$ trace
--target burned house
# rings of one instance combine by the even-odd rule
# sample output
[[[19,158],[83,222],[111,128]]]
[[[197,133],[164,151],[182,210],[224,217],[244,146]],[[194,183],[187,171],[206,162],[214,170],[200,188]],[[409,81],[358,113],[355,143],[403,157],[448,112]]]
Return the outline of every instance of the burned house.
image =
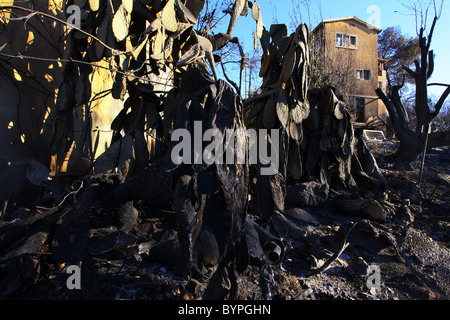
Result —
[[[349,110],[355,123],[366,123],[377,117],[386,120],[386,110],[380,99],[376,96],[375,90],[379,87],[386,91],[386,72],[383,67],[387,60],[378,58],[378,35],[381,29],[355,16],[323,20],[312,32],[312,49],[316,57],[314,66],[321,71],[330,82],[340,88],[341,93],[350,105]]]

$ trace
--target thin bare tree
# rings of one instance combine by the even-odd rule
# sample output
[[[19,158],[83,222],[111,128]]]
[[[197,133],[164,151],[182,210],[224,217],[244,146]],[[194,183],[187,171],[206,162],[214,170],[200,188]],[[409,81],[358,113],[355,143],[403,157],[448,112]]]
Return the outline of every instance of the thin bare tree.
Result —
[[[435,56],[431,46],[433,34],[437,23],[442,13],[443,2],[415,0],[404,3],[405,7],[414,13],[417,26],[418,40],[417,44],[420,49],[420,59],[414,60],[415,70],[405,66],[402,68],[414,79],[415,87],[415,101],[416,125],[415,130],[410,129],[404,108],[400,98],[399,91],[403,85],[392,86],[387,97],[380,88],[376,90],[377,95],[382,99],[389,113],[392,123],[394,132],[400,141],[400,146],[396,153],[399,158],[408,162],[417,159],[418,155],[422,152],[426,143],[429,148],[434,147],[450,145],[450,131],[442,132],[428,132],[432,122],[441,110],[444,103],[450,93],[450,84],[445,84],[427,83],[432,75],[435,68]],[[428,97],[428,87],[433,85],[443,86],[447,87],[435,105],[430,105]],[[429,14],[434,14],[431,25],[428,30]]]

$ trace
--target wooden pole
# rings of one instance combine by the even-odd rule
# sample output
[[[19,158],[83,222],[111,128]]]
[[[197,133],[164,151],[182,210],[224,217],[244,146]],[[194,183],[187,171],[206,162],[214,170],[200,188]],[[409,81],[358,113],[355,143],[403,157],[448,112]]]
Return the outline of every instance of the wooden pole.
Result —
[[[427,126],[426,137],[424,147],[421,164],[419,178],[418,183],[419,187],[422,179],[423,170],[425,161],[426,153],[428,142],[429,135],[431,132],[431,123],[428,123]],[[423,130],[425,126],[423,126],[422,129]]]

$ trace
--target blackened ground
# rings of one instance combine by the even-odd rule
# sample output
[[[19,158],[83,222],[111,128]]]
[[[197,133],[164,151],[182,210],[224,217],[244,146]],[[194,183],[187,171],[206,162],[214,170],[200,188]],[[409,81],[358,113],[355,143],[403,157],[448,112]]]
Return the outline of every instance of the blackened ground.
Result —
[[[305,236],[298,239],[285,238],[286,253],[281,264],[273,268],[275,275],[275,285],[271,287],[272,299],[300,300],[356,299],[360,300],[375,299],[393,300],[400,299],[448,299],[450,290],[450,206],[448,202],[450,194],[450,154],[448,148],[431,150],[427,153],[422,181],[418,187],[420,161],[413,164],[413,170],[398,169],[385,158],[395,149],[395,141],[368,142],[389,185],[389,190],[382,204],[387,214],[387,221],[372,221],[335,212],[330,204],[302,209],[306,219],[296,221],[298,228],[304,231]],[[2,274],[1,283],[12,292],[5,298],[20,299],[130,299],[145,300],[198,299],[204,287],[201,283],[180,277],[178,258],[180,251],[176,234],[175,214],[171,208],[154,208],[137,201],[135,205],[139,212],[139,224],[127,233],[110,226],[107,218],[108,213],[94,205],[91,210],[90,252],[92,259],[80,266],[82,279],[80,290],[69,290],[66,285],[70,274],[66,273],[67,266],[55,264],[48,249],[48,243],[44,243],[38,253],[29,260],[21,262],[21,267],[31,265],[30,270],[38,270],[25,284],[12,273]],[[263,300],[259,284],[259,268],[251,266],[243,273],[238,275],[238,299]],[[358,222],[345,239],[348,246],[325,270],[315,272],[331,257],[342,248],[344,237],[354,222]],[[379,287],[374,287],[373,273],[367,274],[371,267],[379,270]]]

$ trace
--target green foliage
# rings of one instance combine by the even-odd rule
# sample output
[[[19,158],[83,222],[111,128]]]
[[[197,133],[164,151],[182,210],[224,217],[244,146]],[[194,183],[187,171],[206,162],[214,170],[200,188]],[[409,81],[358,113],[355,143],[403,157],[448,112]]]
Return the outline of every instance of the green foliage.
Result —
[[[401,33],[401,28],[397,26],[398,27],[389,27],[383,30],[378,39],[378,50],[380,58],[389,59],[385,66],[388,73],[388,77],[391,84],[392,85],[402,84],[404,75],[406,75],[405,82],[408,83],[413,83],[414,79],[408,75],[403,71],[402,66],[410,67],[415,62],[413,61],[420,58],[420,50],[418,37],[410,37]]]

